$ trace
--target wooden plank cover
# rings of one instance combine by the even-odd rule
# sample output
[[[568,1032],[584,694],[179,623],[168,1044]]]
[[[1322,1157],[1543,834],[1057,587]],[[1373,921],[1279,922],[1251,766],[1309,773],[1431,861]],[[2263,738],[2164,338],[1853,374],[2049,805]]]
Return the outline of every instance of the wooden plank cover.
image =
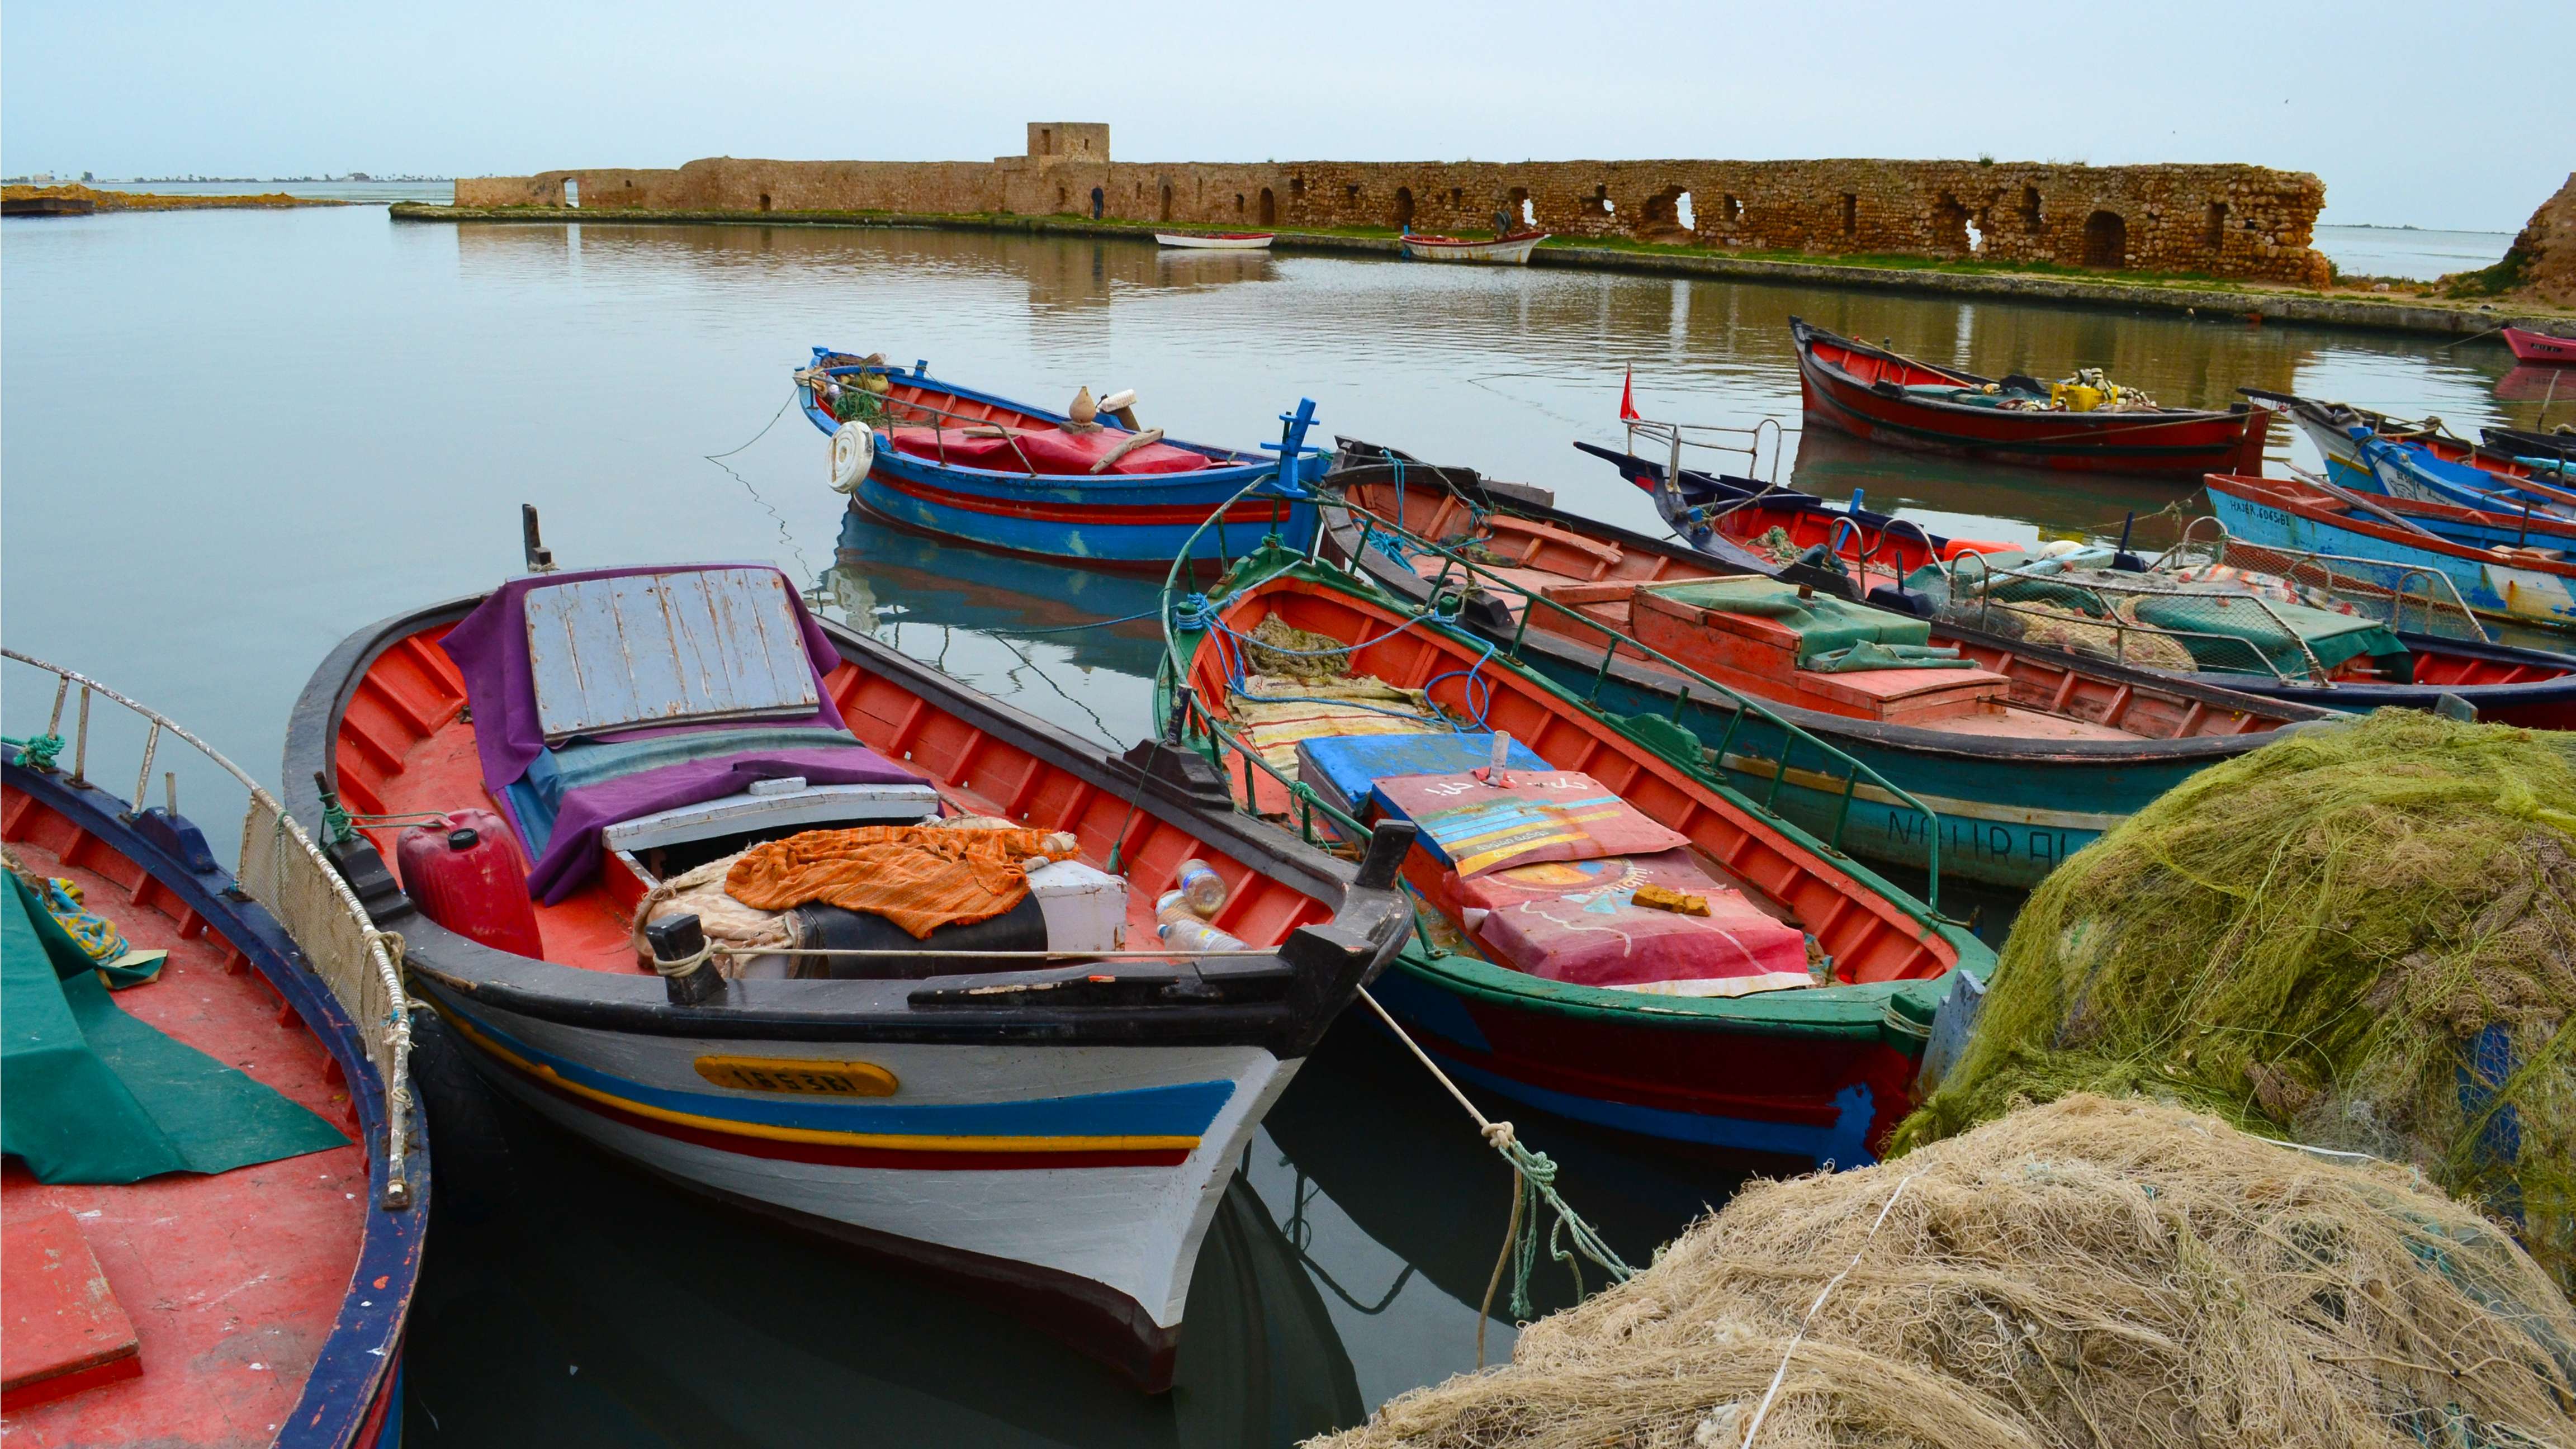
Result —
[[[0,1298],[5,1298],[5,1329],[0,1341],[0,1407],[16,1409],[114,1379],[133,1377],[141,1372],[137,1331],[115,1296],[71,1213],[58,1207],[8,1222],[0,1246]]]
[[[818,698],[798,619],[781,576],[771,570],[727,569],[580,580],[531,590],[524,597],[530,661],[541,729],[550,745],[581,734],[636,726],[799,715],[816,710]]]

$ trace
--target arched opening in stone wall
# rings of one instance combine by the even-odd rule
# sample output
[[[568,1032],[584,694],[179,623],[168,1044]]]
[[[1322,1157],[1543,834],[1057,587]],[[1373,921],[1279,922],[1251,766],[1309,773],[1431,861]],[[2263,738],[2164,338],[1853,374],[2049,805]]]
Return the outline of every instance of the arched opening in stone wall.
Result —
[[[1173,197],[1173,189],[1170,183],[1167,181],[1161,184],[1158,216],[1160,220],[1167,222],[1172,219]]]
[[[2205,249],[2213,255],[2223,252],[2228,208],[2226,202],[2210,202],[2206,207],[2204,238]]]
[[[1971,252],[1974,248],[1969,233],[1969,213],[1954,195],[1946,192],[1939,195],[1930,212],[1931,245],[1937,250],[1954,254]]]
[[[763,192],[758,195],[757,202],[757,210],[765,213],[772,210],[772,197],[768,192]]]
[[[1264,187],[1258,192],[1258,208],[1257,219],[1259,224],[1266,227],[1276,225],[1276,202],[1272,188]]]
[[[1070,211],[1070,194],[1067,187],[1060,185],[1057,189],[1056,208],[1057,213],[1066,213]]]
[[[1413,194],[1408,186],[1400,186],[1396,189],[1390,214],[1390,224],[1400,229],[1408,227],[1414,218],[1415,206]]]
[[[1527,188],[1515,186],[1507,192],[1502,210],[1506,231],[1536,227],[1534,207]]]
[[[568,177],[563,184],[563,204],[567,207],[576,208],[580,207],[580,191],[578,178]]]
[[[1740,198],[1732,194],[1725,194],[1722,198],[1721,218],[1728,224],[1741,223],[1745,214],[1745,207]]]
[[[1239,215],[1244,212],[1246,199],[1244,194],[1238,193],[1234,195],[1234,210]]]
[[[1858,228],[1857,193],[1843,193],[1841,198],[1840,213],[1841,233],[1848,238],[1857,238]]]
[[[1051,128],[1041,128],[1039,132],[1039,140],[1036,155],[1050,155],[1054,153],[1053,133]]]
[[[1453,214],[1463,206],[1463,187],[1453,187],[1448,195],[1449,206]]]
[[[2089,267],[2116,268],[2124,266],[2126,253],[2126,229],[2124,219],[2116,213],[2106,210],[2097,210],[2088,217],[2084,225],[2083,242],[2084,264]]]
[[[1986,252],[1986,228],[1990,219],[1985,213],[1981,212],[1967,219],[1965,226],[1970,255],[1983,256]]]
[[[2041,232],[2046,224],[2042,195],[2036,187],[2024,186],[2018,212],[2024,231],[2035,234]]]
[[[1615,204],[1608,195],[1606,183],[1597,185],[1592,202],[1593,206],[1600,214],[1607,216],[1615,214],[1616,209]]]
[[[1096,220],[1103,218],[1105,208],[1105,194],[1103,188],[1095,186],[1090,192],[1090,216]]]

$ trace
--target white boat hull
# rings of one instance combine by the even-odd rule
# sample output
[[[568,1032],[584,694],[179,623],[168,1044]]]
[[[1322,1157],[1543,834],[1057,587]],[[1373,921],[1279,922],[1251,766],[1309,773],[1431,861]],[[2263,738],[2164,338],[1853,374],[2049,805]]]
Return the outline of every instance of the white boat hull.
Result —
[[[1525,265],[1537,245],[1546,238],[1540,235],[1483,242],[1458,243],[1433,241],[1410,237],[1401,238],[1406,255],[1417,260],[1498,265]]]
[[[1130,1329],[1136,1344],[1103,1344],[1100,1355],[1166,1378],[1200,1245],[1241,1151],[1298,1066],[1253,1046],[1044,1046],[902,1042],[812,1042],[652,1036],[562,1025],[440,995],[441,1011],[473,1045],[484,1072],[554,1125],[658,1173],[868,1248],[923,1263],[1019,1298],[1050,1298]],[[765,1062],[813,1062],[837,1070],[859,1058],[898,1084],[882,1098],[717,1086],[704,1062]]]
[[[1156,233],[1156,239],[1161,246],[1173,248],[1224,250],[1269,250],[1274,238],[1272,234],[1238,237],[1226,237],[1171,233]]]

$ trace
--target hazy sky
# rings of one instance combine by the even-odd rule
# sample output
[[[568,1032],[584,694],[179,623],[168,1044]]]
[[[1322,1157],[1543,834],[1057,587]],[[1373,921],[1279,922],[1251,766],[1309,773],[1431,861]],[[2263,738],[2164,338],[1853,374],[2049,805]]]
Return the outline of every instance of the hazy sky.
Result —
[[[980,159],[1021,150],[1024,120],[1107,120],[1117,157],[1127,160],[1943,157],[2131,162],[2242,161],[2316,172],[2328,183],[2328,220],[2512,230],[2576,168],[2576,90],[2541,78],[2576,54],[2576,0],[2487,3],[2017,5],[1370,3],[1318,0],[1282,5],[790,3],[753,6],[564,0],[379,6],[10,0],[0,12],[0,170],[101,174],[519,173],[562,166],[667,165],[712,154],[793,158]]]

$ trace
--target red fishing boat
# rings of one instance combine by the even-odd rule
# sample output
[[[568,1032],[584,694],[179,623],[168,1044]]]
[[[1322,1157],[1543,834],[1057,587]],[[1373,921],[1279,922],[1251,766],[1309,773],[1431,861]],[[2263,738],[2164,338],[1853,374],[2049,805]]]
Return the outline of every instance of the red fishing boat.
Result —
[[[51,676],[54,714],[44,733],[0,748],[0,822],[10,878],[0,884],[9,1033],[0,1053],[7,1165],[0,1173],[1,1440],[25,1446],[126,1445],[363,1449],[400,1440],[402,1336],[427,1229],[429,1166],[408,1101],[408,1005],[391,957],[350,891],[267,791],[173,722],[75,673],[9,651],[9,658]],[[94,707],[131,709],[144,742],[137,798],[120,798],[82,776],[102,762],[88,728]],[[250,802],[238,836],[240,875],[219,865],[207,835],[175,810],[180,778]],[[161,763],[178,768],[153,785],[156,744]]]
[[[2555,365],[2576,365],[2576,338],[2558,336],[2513,326],[2501,328],[2503,338],[2519,362]]]
[[[1805,417],[1811,426],[1829,428],[1896,447],[1961,456],[1987,462],[2072,471],[2168,476],[2194,482],[2208,471],[2260,473],[2269,414],[2240,403],[2221,411],[2177,409],[2130,402],[2121,388],[2101,382],[2047,383],[2017,375],[1997,380],[1934,365],[1834,334],[1793,317],[1790,323],[1799,363]]]

